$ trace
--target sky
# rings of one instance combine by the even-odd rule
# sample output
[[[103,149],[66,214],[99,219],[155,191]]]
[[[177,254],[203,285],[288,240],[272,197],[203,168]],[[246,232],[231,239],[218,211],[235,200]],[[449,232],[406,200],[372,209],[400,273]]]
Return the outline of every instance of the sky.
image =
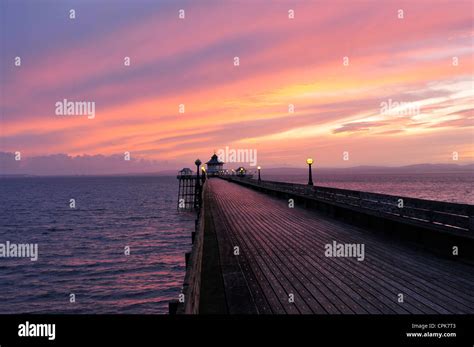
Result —
[[[474,103],[473,68],[473,1],[196,1],[47,1],[1,0],[0,5],[1,52],[0,150],[9,161],[13,152],[21,152],[21,159],[44,158],[67,165],[74,158],[120,158],[128,151],[140,170],[140,163],[149,168],[151,162],[161,169],[173,169],[191,165],[197,157],[205,161],[216,151],[223,149],[256,151],[259,165],[266,167],[303,167],[307,157],[313,157],[316,166],[347,167],[362,165],[396,166],[423,163],[453,163],[453,152],[457,153],[458,164],[474,162],[473,108]],[[65,100],[95,102],[94,118],[83,115],[57,115],[56,102]],[[184,9],[185,19],[179,19],[179,9]],[[21,66],[15,66],[16,57],[21,57]],[[75,10],[75,19],[70,18],[70,9]],[[126,56],[130,58],[130,66],[124,64]],[[184,113],[180,113],[180,104],[184,104]]]

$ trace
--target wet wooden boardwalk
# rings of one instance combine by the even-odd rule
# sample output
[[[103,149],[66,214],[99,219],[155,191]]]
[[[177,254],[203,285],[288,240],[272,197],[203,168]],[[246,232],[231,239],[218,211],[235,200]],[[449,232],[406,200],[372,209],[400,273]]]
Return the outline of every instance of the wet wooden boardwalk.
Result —
[[[474,313],[474,267],[468,264],[436,256],[403,244],[398,244],[377,234],[330,218],[315,212],[298,207],[290,208],[288,202],[221,179],[209,179],[204,194],[207,227],[211,224],[212,232],[207,236],[216,255],[205,260],[210,247],[204,244],[203,269],[203,282],[201,286],[200,313],[349,314],[390,314]],[[325,257],[325,245],[335,242],[339,244],[364,244],[364,261],[359,261],[353,257]]]

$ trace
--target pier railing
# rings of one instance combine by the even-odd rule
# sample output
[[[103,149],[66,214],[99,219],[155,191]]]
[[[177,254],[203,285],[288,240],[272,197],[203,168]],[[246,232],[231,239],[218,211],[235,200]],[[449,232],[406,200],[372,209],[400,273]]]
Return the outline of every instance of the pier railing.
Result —
[[[474,229],[474,205],[436,201],[367,192],[343,189],[272,181],[260,181],[232,176],[224,179],[261,189],[284,192],[309,199],[321,201],[384,217],[389,217],[429,225],[447,230],[473,233]]]

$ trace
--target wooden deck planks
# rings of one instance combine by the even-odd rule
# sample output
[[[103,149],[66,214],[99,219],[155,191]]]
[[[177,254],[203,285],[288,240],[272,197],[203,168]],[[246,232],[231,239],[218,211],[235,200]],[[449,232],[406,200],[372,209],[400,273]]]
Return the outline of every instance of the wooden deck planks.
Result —
[[[441,266],[427,266],[426,256],[423,260],[424,266],[420,268],[412,266],[409,258],[405,257],[403,251],[409,251],[405,250],[389,249],[394,246],[389,244],[384,245],[386,249],[383,252],[369,240],[365,243],[373,250],[373,255],[377,257],[373,261],[381,263],[373,268],[377,271],[384,269],[382,277],[397,278],[409,283],[413,287],[417,287],[421,292],[427,291],[445,301],[451,306],[456,307],[460,304],[463,309],[468,308],[473,309],[472,302],[468,300],[473,297],[468,293],[472,293],[474,289],[471,283],[465,281],[470,281],[460,276],[456,277],[457,281],[467,284],[460,289],[452,286],[454,275]],[[464,267],[466,271],[472,272],[472,269],[468,269],[462,264],[456,264],[456,267]],[[440,281],[442,285],[432,283],[435,281]],[[410,255],[418,257],[412,250]],[[354,242],[353,238],[349,238],[349,242]],[[404,262],[403,266],[399,265],[401,261]],[[440,263],[444,265],[445,261]],[[440,259],[433,257],[436,260]],[[455,268],[451,267],[452,271]]]
[[[376,282],[386,282],[388,281],[389,288],[393,287],[396,288],[398,287],[398,283],[394,285],[390,280],[390,279],[394,278],[393,274],[388,271],[386,266],[383,267],[384,268],[385,269],[383,275],[379,276],[377,276],[377,272],[375,272],[370,268],[366,270],[368,270],[370,275],[374,275],[375,276],[371,278]],[[407,274],[409,275],[408,273],[404,276],[400,276],[400,278],[404,281]],[[359,266],[365,266],[365,264],[359,264],[355,263]],[[432,309],[431,311],[429,308],[427,313],[432,313]],[[420,300],[422,303],[424,300],[422,297]],[[375,269],[381,269],[382,267],[381,265],[380,267]],[[449,297],[444,299],[449,300],[450,300]],[[350,242],[354,242],[354,240],[350,240]],[[320,260],[324,262],[324,258]],[[389,270],[393,270],[389,267],[388,268]],[[360,242],[360,239],[356,241]],[[415,293],[416,296],[419,293]],[[305,247],[304,244],[303,247]]]
[[[474,274],[473,267],[397,244],[364,230],[297,207],[290,209],[287,202],[220,179],[211,179],[208,183],[216,223],[223,224],[216,227],[221,252],[232,252],[235,246],[240,247],[240,255],[235,256],[253,299],[256,311],[260,313],[411,313],[474,313]],[[334,241],[341,243],[363,243],[365,247],[365,260],[361,261],[351,258],[330,258],[324,256],[324,245]],[[397,302],[399,292],[404,295],[404,303]],[[294,294],[295,302],[289,302],[289,294]]]

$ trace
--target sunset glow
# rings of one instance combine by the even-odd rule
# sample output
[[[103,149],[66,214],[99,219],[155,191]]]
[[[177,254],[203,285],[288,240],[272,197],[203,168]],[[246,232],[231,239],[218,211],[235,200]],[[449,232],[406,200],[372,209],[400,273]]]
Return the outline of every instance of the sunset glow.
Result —
[[[419,163],[452,163],[451,152],[458,151],[460,163],[473,162],[473,51],[472,2],[426,1],[416,2],[354,1],[352,5],[340,1],[277,2],[271,7],[262,2],[246,1],[222,4],[218,2],[168,2],[161,4],[144,1],[121,3],[42,3],[42,11],[25,10],[21,2],[2,1],[2,66],[1,135],[0,152],[21,151],[25,157],[60,153],[72,155],[121,154],[127,150],[136,157],[192,164],[196,158],[207,159],[213,150],[226,147],[258,149],[258,164],[267,167],[286,165],[304,167],[307,156],[313,156],[318,165],[337,167],[363,165],[401,165]],[[55,115],[55,103],[64,99],[95,101],[96,118]],[[383,115],[380,104],[388,101],[419,104],[419,114],[399,114],[403,107]],[[62,17],[74,7],[78,16],[73,23]],[[20,19],[26,16],[32,28],[25,30]],[[177,11],[183,7],[187,17],[180,21]],[[342,161],[343,151],[350,151],[350,161]],[[295,19],[288,19],[288,9],[295,9]],[[21,57],[21,67],[14,66],[15,56]],[[397,18],[398,8],[403,8],[405,18]],[[130,66],[124,66],[124,57],[130,57]],[[234,66],[234,57],[240,57],[240,66]],[[185,104],[185,113],[179,113],[179,104]],[[294,105],[294,112],[289,112],[289,104]],[[348,66],[342,63],[348,57]]]

